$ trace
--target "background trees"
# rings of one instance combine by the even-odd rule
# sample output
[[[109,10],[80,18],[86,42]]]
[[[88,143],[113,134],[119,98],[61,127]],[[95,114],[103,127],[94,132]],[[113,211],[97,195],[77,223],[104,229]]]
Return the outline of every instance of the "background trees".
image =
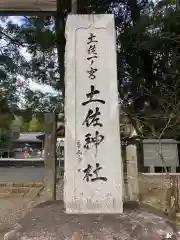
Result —
[[[117,52],[118,84],[120,100],[122,105],[121,109],[128,119],[134,126],[140,135],[150,134],[152,128],[159,129],[158,122],[153,119],[160,115],[162,120],[171,118],[170,126],[176,130],[178,126],[179,110],[179,91],[177,86],[179,86],[180,62],[179,48],[180,40],[180,19],[179,1],[167,0],[156,2],[149,0],[128,0],[124,1],[110,0],[94,0],[88,1],[79,1],[78,8],[78,13],[114,13],[115,17],[117,34]],[[64,74],[64,51],[65,47],[64,28],[67,15],[70,13],[70,1],[65,1],[58,16],[22,16],[18,21],[14,22],[10,18],[6,17],[1,18],[1,25],[0,32],[2,49],[0,57],[0,86],[9,108],[16,115],[22,115],[26,122],[30,122],[33,116],[42,120],[44,113],[55,109],[59,112],[63,110]],[[54,89],[53,93],[45,94],[40,91],[35,91],[29,88],[28,84],[31,79],[40,84],[46,84],[50,86]],[[166,121],[161,120],[162,126],[166,126]]]

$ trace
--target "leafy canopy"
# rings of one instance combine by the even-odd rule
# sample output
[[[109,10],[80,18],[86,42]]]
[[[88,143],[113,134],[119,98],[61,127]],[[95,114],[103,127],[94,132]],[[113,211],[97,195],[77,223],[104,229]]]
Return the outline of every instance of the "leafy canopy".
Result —
[[[175,125],[180,110],[179,101],[179,87],[180,61],[179,47],[180,41],[180,11],[178,1],[164,0],[157,3],[150,0],[117,0],[85,0],[78,3],[78,13],[114,13],[117,33],[117,52],[118,84],[120,99],[123,111],[138,131],[145,121],[148,125],[152,126],[153,121],[148,118],[145,119],[144,116],[151,116],[158,113],[166,119],[172,118],[171,125]],[[58,16],[38,16],[22,17],[20,23],[14,23],[8,18],[2,18],[1,30],[0,34],[3,46],[0,58],[0,88],[7,90],[2,94],[6,95],[6,100],[11,109],[17,109],[20,98],[24,97],[23,109],[18,114],[27,115],[30,121],[33,115],[39,116],[54,109],[62,112],[63,106],[63,99],[61,94],[64,78],[64,52],[65,48],[64,27],[67,16],[70,12],[70,1],[64,1]],[[51,94],[44,94],[39,91],[34,91],[28,87],[28,80],[30,79],[41,84],[47,84],[57,91],[57,95]],[[23,48],[29,54],[29,58],[24,57]],[[20,75],[23,79],[23,87],[19,80]]]

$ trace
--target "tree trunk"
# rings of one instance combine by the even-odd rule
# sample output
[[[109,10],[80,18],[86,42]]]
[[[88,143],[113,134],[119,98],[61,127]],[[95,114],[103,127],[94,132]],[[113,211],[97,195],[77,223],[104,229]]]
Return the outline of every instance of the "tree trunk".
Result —
[[[64,81],[65,73],[65,46],[66,42],[65,37],[65,12],[64,1],[62,0],[57,0],[57,11],[55,17],[55,22],[56,36],[56,40],[58,56],[58,61],[60,77],[58,84],[58,89],[62,91],[62,95],[64,98],[65,94],[65,85]]]
[[[74,15],[75,14],[78,12],[78,0],[70,0],[72,1],[71,4],[71,11]]]

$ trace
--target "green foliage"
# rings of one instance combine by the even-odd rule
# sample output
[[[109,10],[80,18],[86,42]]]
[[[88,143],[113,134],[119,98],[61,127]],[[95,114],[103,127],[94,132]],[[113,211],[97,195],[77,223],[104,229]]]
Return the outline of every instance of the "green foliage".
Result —
[[[56,96],[53,94],[46,94],[39,91],[34,91],[29,89],[28,85],[25,85],[22,90],[24,100],[23,107],[24,110],[17,113],[17,108],[15,109],[16,115],[23,115],[23,118],[32,118],[32,115],[41,113],[43,115],[47,112],[56,110],[62,107],[63,102],[61,98],[61,94],[58,87],[60,79],[58,68],[57,53],[56,43],[55,24],[54,26],[55,18],[50,16],[48,17],[31,16],[31,17],[21,17],[21,23],[17,24],[11,24],[7,25],[8,31],[10,31],[14,34],[16,34],[16,41],[22,46],[26,48],[26,52],[30,55],[30,58],[26,59],[24,71],[22,68],[21,71],[22,71],[21,76],[25,77],[28,84],[28,79],[32,79],[39,84],[46,84],[50,86],[55,90],[59,90],[57,91]],[[30,119],[26,120],[29,121]]]
[[[10,143],[10,139],[9,132],[4,130],[0,129],[0,147],[1,149],[8,148],[8,147]]]
[[[13,114],[12,114],[10,109],[8,105],[8,102],[6,97],[1,97],[0,102],[0,129],[9,129],[9,127],[13,119]],[[1,94],[0,96],[2,96]]]
[[[28,131],[31,132],[39,132],[43,131],[43,127],[42,124],[37,118],[33,117],[31,121],[29,123],[29,127]]]
[[[16,116],[15,120],[12,121],[11,128],[12,132],[16,135],[19,135],[14,133],[27,132],[39,132],[43,131],[44,127],[44,116],[43,118],[41,113],[41,118],[34,117],[33,118],[31,114],[31,118],[27,119],[29,118],[18,117]]]
[[[18,117],[15,117],[11,124],[10,128],[11,134],[11,140],[15,140],[19,138],[21,129],[22,122],[22,118]]]
[[[0,57],[0,89],[2,94],[3,92],[3,97],[6,97],[7,102],[9,107],[13,108],[18,105],[18,103],[23,90],[23,87],[20,80],[19,75],[24,76],[26,76],[28,66],[26,61],[25,58],[21,52],[22,46],[22,42],[19,38],[19,29],[18,25],[12,23],[12,22],[9,18],[5,17],[3,17],[2,19],[1,17],[0,34],[0,42],[1,46]]]
[[[180,54],[179,50],[180,40],[180,11],[178,1],[166,0],[156,2],[149,0],[129,0],[125,1],[121,0],[86,0],[79,1],[78,12],[83,14],[90,13],[114,13],[117,33],[117,54],[118,84],[122,109],[129,117],[134,124],[144,121],[151,126],[153,125],[151,119],[145,120],[144,116],[151,116],[158,113],[165,119],[173,118],[173,126],[177,124],[174,116],[180,115],[180,97],[179,93],[180,65]],[[4,42],[0,56],[0,88],[7,90],[3,94],[12,111],[23,118],[22,129],[28,131],[30,122],[33,115],[42,122],[46,112],[53,111],[62,112],[64,107],[63,100],[61,93],[64,79],[63,70],[63,57],[65,45],[64,32],[64,26],[66,18],[70,11],[70,1],[63,1],[63,4],[59,10],[59,16],[33,16],[21,18],[21,23],[15,24],[8,18],[2,18],[3,23],[0,27],[0,35],[2,42]],[[51,94],[45,94],[40,91],[33,91],[27,86],[29,78],[41,84],[47,84],[57,91],[57,95]],[[19,110],[17,104],[23,94],[25,100],[23,104],[23,109]],[[22,47],[25,47],[28,53],[31,57],[27,60],[22,53]],[[25,85],[19,84],[19,75],[23,76]],[[160,125],[164,126],[166,122],[162,121]],[[178,129],[176,125],[174,129]]]

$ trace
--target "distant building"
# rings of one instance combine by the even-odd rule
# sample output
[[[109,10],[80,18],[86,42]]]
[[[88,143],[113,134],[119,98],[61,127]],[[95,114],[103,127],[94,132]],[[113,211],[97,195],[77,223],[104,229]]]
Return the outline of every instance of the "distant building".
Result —
[[[65,136],[65,128],[64,124],[59,123],[57,129],[57,138],[64,138]],[[45,133],[38,133],[40,134],[36,137],[40,140],[43,141],[45,140]]]
[[[12,149],[13,157],[16,158],[24,158],[24,152],[28,151],[32,157],[34,157],[38,155],[38,151],[39,152],[43,150],[44,144],[43,140],[38,139],[38,136],[43,134],[44,133],[27,132],[29,133],[23,132],[25,133],[20,133],[20,135],[18,139],[12,141]]]
[[[13,148],[17,148],[22,147],[27,144],[30,145],[31,145],[32,148],[41,149],[43,148],[43,141],[39,139],[38,138],[39,134],[40,135],[44,133],[27,132],[29,133],[20,133],[20,135],[18,139],[12,141],[13,143]]]
[[[65,128],[64,124],[58,123],[57,126],[58,124],[57,131],[57,147],[56,145],[57,151],[57,157],[61,159],[65,158],[64,157],[64,144],[65,132]],[[37,138],[42,141],[44,142],[45,140],[45,133],[42,133],[38,135]]]

